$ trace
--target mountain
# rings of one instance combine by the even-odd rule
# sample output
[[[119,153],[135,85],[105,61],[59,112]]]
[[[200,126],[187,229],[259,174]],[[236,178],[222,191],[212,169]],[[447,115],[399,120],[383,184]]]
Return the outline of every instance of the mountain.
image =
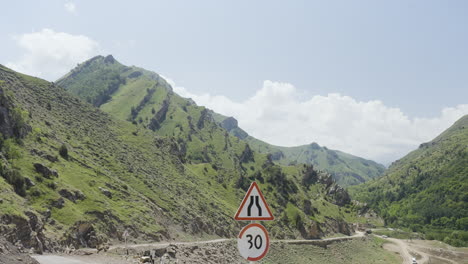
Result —
[[[385,170],[384,166],[378,163],[336,150],[331,150],[326,147],[322,147],[316,143],[293,147],[284,147],[272,145],[251,136],[238,126],[237,120],[232,117],[228,117],[214,113],[216,121],[233,135],[249,143],[252,149],[261,153],[270,154],[272,159],[275,163],[283,165],[300,164],[300,163],[312,165],[316,168],[330,173],[340,186],[346,187],[352,185],[356,185],[381,176]]]
[[[248,144],[231,135],[214,121],[208,110],[176,95],[168,84],[156,74],[136,67],[123,66],[110,56],[99,56],[80,65],[56,84],[19,73],[0,65],[0,194],[0,230],[4,238],[27,248],[34,247],[36,252],[58,249],[65,245],[99,247],[108,241],[121,240],[124,229],[129,231],[131,241],[172,239],[207,236],[235,237],[242,224],[234,221],[233,216],[251,181],[257,181],[277,220],[265,223],[273,237],[319,237],[329,233],[350,233],[352,229],[345,223],[360,221],[346,191],[337,185],[329,175],[305,165],[281,166],[274,164],[268,156],[251,150]],[[81,95],[85,102],[69,92]]]
[[[198,113],[193,113],[190,106],[196,104],[189,99],[182,98],[175,94],[165,80],[155,73],[136,67],[128,67],[119,63],[111,56],[104,57],[99,56],[85,62],[57,81],[57,84],[65,88],[72,93],[118,118],[135,122],[151,128],[161,135],[168,136],[184,137],[179,129],[187,126],[186,118],[202,114],[208,116],[216,121],[231,134],[248,143],[252,149],[261,153],[272,154],[272,158],[275,163],[283,165],[298,164],[302,163],[312,165],[318,169],[328,171],[340,185],[345,186],[358,184],[381,175],[385,169],[383,165],[338,151],[328,149],[315,143],[309,145],[289,148],[274,146],[254,138],[249,135],[237,126],[237,121],[231,117],[227,118],[205,108]],[[159,116],[161,120],[154,119],[156,109],[160,109]],[[171,113],[168,121],[166,117],[167,112]],[[198,105],[195,109],[201,109]]]
[[[350,189],[355,199],[366,202],[372,207],[376,209],[389,225],[408,227],[415,231],[425,232],[429,238],[435,238],[459,246],[468,244],[468,115],[466,115],[433,140],[429,142],[421,144],[418,149],[413,151],[401,159],[394,162],[385,174],[380,178]]]

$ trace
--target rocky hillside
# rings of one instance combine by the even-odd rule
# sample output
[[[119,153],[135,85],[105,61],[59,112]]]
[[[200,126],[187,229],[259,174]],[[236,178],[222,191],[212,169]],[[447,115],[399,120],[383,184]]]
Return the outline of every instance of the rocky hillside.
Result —
[[[300,163],[312,165],[319,170],[323,170],[331,174],[334,179],[343,187],[359,184],[378,177],[382,175],[385,170],[384,166],[378,163],[345,153],[340,151],[328,149],[327,147],[322,147],[316,143],[293,147],[284,147],[272,145],[251,136],[239,127],[237,120],[232,117],[226,117],[219,114],[213,113],[215,118],[219,124],[227,130],[233,135],[249,143],[252,149],[261,153],[270,154],[272,159],[275,163],[283,165],[300,164]]]
[[[353,197],[367,203],[378,211],[388,225],[405,226],[417,231],[425,232],[428,238],[435,238],[458,246],[467,245],[468,241],[468,115],[465,115],[447,130],[430,142],[421,144],[418,149],[393,163],[383,177],[356,187],[352,188]]]
[[[347,193],[333,181],[328,174],[315,171],[312,167],[303,165],[287,166],[276,166],[268,156],[251,150],[248,144],[231,135],[214,121],[207,110],[177,96],[159,76],[135,67],[122,66],[111,57],[97,57],[80,66],[58,83],[70,85],[73,78],[86,82],[98,91],[95,95],[86,97],[87,104],[56,84],[15,72],[0,65],[0,131],[2,135],[0,143],[1,154],[0,187],[0,231],[7,240],[38,252],[55,249],[67,245],[97,247],[110,240],[121,240],[124,230],[130,231],[130,240],[162,240],[209,236],[234,237],[242,224],[233,220],[233,216],[250,182],[254,180],[258,182],[277,220],[266,224],[274,237],[319,237],[332,232],[351,233],[346,222],[357,221]],[[99,72],[99,80],[85,78],[87,72]],[[116,89],[114,79],[105,77],[108,71],[120,81]]]
[[[270,154],[273,161],[278,164],[289,165],[304,163],[329,172],[340,185],[345,186],[358,184],[377,177],[381,175],[386,168],[380,164],[341,152],[321,147],[315,143],[308,145],[289,148],[274,146],[254,138],[249,135],[237,126],[237,121],[232,118],[228,118],[196,105],[189,99],[182,98],[173,92],[171,87],[158,74],[136,67],[128,67],[121,64],[111,56],[104,57],[99,56],[85,62],[60,79],[56,83],[79,97],[120,119],[130,121],[144,127],[152,129],[159,135],[176,137],[180,141],[195,134],[195,140],[207,141],[202,137],[206,136],[203,123],[194,123],[194,118],[202,117],[212,124],[214,120],[232,135],[248,143],[251,149],[266,154]],[[221,146],[222,142],[206,145],[202,142],[197,142],[195,147],[189,142],[186,146],[191,157],[201,161],[209,156],[210,151],[218,156],[224,152],[218,150],[211,151],[212,147]],[[201,149],[199,145],[205,145],[205,151],[201,153],[193,153]],[[219,133],[208,132],[210,136]],[[222,158],[224,163],[230,158]],[[223,141],[222,137],[216,141]]]

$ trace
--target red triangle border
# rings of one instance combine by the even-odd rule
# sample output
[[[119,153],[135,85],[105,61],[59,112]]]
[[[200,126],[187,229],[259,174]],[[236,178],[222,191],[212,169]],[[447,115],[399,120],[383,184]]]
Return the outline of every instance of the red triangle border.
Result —
[[[252,183],[243,199],[241,204],[237,211],[236,215],[235,215],[234,219],[238,221],[248,221],[252,220],[263,221],[269,221],[274,220],[274,217],[262,193],[257,183],[256,182],[252,182]],[[250,195],[250,194],[255,187],[256,187],[260,196],[262,200],[265,205],[270,217],[240,217],[239,214],[241,213],[242,209],[247,201],[247,199]]]

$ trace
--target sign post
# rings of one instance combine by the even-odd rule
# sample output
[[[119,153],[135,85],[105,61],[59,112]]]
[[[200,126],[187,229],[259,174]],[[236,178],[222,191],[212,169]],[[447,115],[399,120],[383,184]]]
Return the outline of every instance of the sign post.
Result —
[[[274,220],[274,217],[267,203],[256,182],[252,183],[234,217],[235,220],[240,221],[251,221],[251,223],[243,228],[240,232],[237,239],[238,243],[238,249],[242,257],[250,261],[250,263],[260,260],[267,254],[269,247],[269,236],[266,229],[263,225],[253,222],[256,221],[263,221]]]
[[[128,254],[127,242],[127,238],[129,235],[128,230],[126,229],[123,234],[122,236],[124,237],[126,252],[127,256]]]

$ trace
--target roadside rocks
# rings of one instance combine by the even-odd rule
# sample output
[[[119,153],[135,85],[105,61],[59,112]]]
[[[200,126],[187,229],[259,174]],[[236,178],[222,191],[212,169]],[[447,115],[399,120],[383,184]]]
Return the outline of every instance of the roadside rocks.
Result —
[[[67,233],[65,237],[65,241],[62,242],[67,245],[71,245],[75,248],[79,248],[84,247],[104,249],[105,247],[102,245],[107,241],[100,235],[98,235],[93,225],[88,222],[84,222],[80,221],[75,224]]]
[[[314,221],[311,221],[310,224],[306,225],[304,225],[300,228],[301,236],[306,239],[317,239],[321,237],[323,237],[324,234],[320,227],[318,223]]]
[[[237,252],[236,242],[232,241],[228,241],[224,242],[207,244],[200,246],[194,244],[190,245],[180,245],[170,244],[169,246],[162,248],[146,248],[139,254],[142,254],[141,260],[145,260],[152,256],[156,263],[172,264],[173,263],[201,263],[205,264],[210,263],[244,263],[244,261]]]
[[[0,221],[0,228],[1,238],[4,238],[10,242],[17,244],[18,247],[27,250],[33,248],[34,253],[42,254],[43,251],[48,248],[43,231],[43,224],[40,218],[33,212],[27,211],[25,214],[27,218],[15,215],[5,215],[1,216]]]
[[[19,263],[26,264],[39,264],[39,262],[38,262],[29,256],[24,252],[21,252],[18,248],[18,247],[7,241],[2,237],[0,235],[0,264],[15,264]]]
[[[345,220],[329,218],[327,216],[327,220],[325,222],[325,228],[328,234],[329,233],[338,233],[346,235],[352,235],[354,233],[354,229],[352,224],[349,224],[344,221]]]
[[[48,178],[46,179],[50,179],[53,177],[57,177],[59,176],[57,171],[49,168],[46,166],[40,163],[34,163],[33,165],[36,171],[37,172],[43,175],[43,177]]]
[[[171,258],[175,258],[176,257],[177,247],[176,245],[170,245],[170,246],[166,248],[166,252]]]

